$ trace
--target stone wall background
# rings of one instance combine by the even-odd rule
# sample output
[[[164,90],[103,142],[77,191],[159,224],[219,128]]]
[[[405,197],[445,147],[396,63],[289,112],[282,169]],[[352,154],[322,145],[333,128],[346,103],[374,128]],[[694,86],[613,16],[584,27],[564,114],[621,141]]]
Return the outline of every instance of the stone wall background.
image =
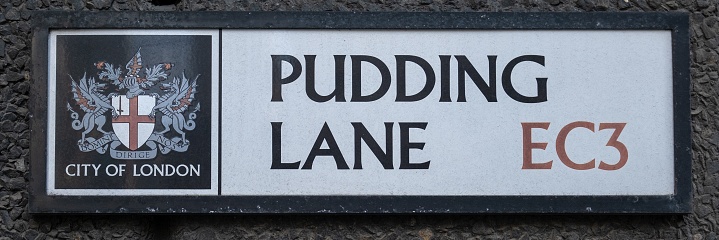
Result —
[[[718,94],[719,24],[717,14],[718,0],[502,0],[495,1],[483,0],[285,0],[24,0],[0,0],[0,240],[13,239],[216,239],[253,238],[312,239],[466,239],[470,238],[493,239],[708,239],[717,239],[719,199],[719,134],[717,130]],[[28,104],[31,81],[31,46],[30,10],[103,11],[207,11],[462,11],[466,12],[485,11],[574,11],[678,11],[691,13],[691,68],[692,86],[691,99],[693,136],[693,213],[686,215],[464,215],[448,215],[312,216],[209,216],[205,215],[183,216],[45,216],[31,215],[27,212],[29,160],[28,155],[30,138]],[[173,5],[155,6],[152,2],[178,2]]]

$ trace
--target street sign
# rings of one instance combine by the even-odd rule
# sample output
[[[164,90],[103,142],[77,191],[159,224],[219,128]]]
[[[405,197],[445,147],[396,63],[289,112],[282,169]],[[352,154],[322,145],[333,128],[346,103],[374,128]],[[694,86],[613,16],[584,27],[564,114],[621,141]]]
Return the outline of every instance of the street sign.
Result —
[[[676,13],[489,13],[247,13],[158,13],[120,13],[126,17],[107,23],[87,22],[83,16],[102,13],[53,13],[37,22],[33,49],[34,75],[32,212],[243,213],[678,213],[690,211],[690,164],[688,16]]]

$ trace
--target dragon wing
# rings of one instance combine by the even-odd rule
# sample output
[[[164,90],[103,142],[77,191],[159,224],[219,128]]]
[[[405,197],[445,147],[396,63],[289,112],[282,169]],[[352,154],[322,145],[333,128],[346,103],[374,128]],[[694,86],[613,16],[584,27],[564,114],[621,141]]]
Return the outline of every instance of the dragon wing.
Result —
[[[187,79],[183,73],[182,79],[179,82],[179,89],[178,94],[172,103],[170,107],[173,112],[180,113],[185,111],[191,104],[192,100],[194,100],[194,95],[196,91],[197,86],[196,82],[199,75],[191,82]]]
[[[125,67],[128,71],[128,75],[134,76],[138,74],[139,74],[139,70],[143,67],[143,64],[141,54],[140,55],[141,47],[135,54],[132,59],[131,58],[125,66]]]
[[[86,76],[84,75],[80,82],[79,86],[73,79],[72,82],[72,87],[73,97],[82,110],[86,112],[91,112],[95,110],[96,106],[89,91],[86,80]]]

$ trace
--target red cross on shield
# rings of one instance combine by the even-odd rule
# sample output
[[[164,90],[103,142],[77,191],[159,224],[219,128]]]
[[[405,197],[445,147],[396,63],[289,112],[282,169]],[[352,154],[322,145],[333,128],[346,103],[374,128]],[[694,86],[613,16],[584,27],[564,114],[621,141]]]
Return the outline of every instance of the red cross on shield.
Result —
[[[118,111],[119,116],[111,121],[115,133],[118,138],[125,146],[134,151],[145,143],[154,130],[155,121],[148,116],[151,112],[156,103],[156,99],[149,95],[139,95],[129,99],[124,95],[112,97],[112,106]]]

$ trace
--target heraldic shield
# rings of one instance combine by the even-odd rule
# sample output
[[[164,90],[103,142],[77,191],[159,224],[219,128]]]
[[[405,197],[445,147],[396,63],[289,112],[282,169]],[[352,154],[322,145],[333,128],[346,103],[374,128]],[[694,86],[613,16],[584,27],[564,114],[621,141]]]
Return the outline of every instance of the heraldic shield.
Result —
[[[134,151],[145,144],[153,132],[155,124],[155,119],[149,117],[153,110],[156,104],[156,98],[149,95],[141,94],[128,99],[126,95],[112,96],[112,106],[118,111],[118,116],[112,119],[112,126],[117,137],[123,145]]]

